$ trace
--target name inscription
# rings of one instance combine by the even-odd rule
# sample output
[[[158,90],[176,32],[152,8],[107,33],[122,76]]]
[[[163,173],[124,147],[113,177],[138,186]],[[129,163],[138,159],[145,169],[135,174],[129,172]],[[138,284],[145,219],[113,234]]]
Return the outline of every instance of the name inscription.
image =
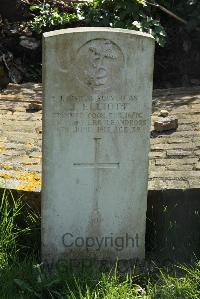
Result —
[[[59,129],[75,133],[93,132],[98,133],[131,133],[143,131],[148,124],[148,120],[142,112],[138,111],[138,100],[136,96],[91,96],[87,97],[69,96],[61,96],[59,97],[53,97],[52,100],[55,105],[53,110],[51,119],[55,122],[55,124]]]

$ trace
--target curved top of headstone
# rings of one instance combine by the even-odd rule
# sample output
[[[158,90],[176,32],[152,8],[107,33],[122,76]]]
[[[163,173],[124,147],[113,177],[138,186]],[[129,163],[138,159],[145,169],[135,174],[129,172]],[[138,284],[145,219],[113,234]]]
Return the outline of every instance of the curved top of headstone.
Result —
[[[44,33],[43,35],[44,37],[48,37],[70,33],[74,33],[91,32],[110,32],[117,33],[130,34],[154,39],[153,36],[147,33],[142,32],[133,30],[124,29],[118,28],[100,27],[76,27],[78,28],[73,28],[57,30],[52,31]]]

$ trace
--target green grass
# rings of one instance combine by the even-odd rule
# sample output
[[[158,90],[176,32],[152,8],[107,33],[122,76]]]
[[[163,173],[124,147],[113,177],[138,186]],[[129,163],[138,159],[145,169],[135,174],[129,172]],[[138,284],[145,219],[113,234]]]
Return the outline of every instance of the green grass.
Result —
[[[135,299],[200,299],[200,263],[197,262],[194,266],[179,266],[168,269],[155,269],[154,273],[139,275],[133,271],[133,273],[128,275],[119,275],[115,269],[110,273],[103,273],[90,269],[81,269],[73,273],[68,269],[64,268],[60,268],[56,274],[50,276],[44,271],[43,266],[40,262],[40,218],[38,214],[30,209],[25,209],[21,199],[15,200],[9,191],[3,193],[0,203],[0,299],[30,299],[34,298],[51,299],[55,299],[59,298],[64,299]]]
[[[26,230],[22,229],[19,228],[16,223],[17,223],[17,219],[20,214],[21,207],[22,207],[20,199],[16,202],[10,192],[10,200],[8,200],[8,197],[6,192],[4,190],[4,192],[1,199],[0,206],[0,268],[2,268],[6,266],[4,265],[8,265],[9,261],[10,261],[16,258],[16,256],[18,249],[16,245],[17,243],[16,241],[19,236],[23,234]]]

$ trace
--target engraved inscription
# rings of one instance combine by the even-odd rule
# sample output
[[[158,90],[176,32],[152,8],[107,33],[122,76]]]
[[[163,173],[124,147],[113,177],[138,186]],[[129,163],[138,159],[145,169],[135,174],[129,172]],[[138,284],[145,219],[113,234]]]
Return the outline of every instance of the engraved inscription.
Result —
[[[141,132],[147,128],[148,124],[148,120],[143,112],[140,111],[136,96],[121,96],[115,97],[111,96],[89,97],[61,96],[58,98],[54,98],[55,105],[52,114],[52,120],[55,121],[58,128],[67,132],[80,133],[88,133],[92,132],[97,133],[120,133],[125,134],[130,133]]]
[[[120,76],[122,68],[124,64],[124,59],[123,54],[120,48],[116,44],[111,41],[107,39],[95,39],[90,41],[85,44],[78,50],[76,62],[77,68],[77,77],[81,83],[94,90],[101,90],[106,89],[110,87],[116,82],[117,82]]]

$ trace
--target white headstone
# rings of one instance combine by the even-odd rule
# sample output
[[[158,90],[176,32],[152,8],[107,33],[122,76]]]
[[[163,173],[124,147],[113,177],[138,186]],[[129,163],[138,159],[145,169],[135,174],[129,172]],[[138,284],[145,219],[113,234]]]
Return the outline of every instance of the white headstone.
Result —
[[[152,84],[154,41],[150,35],[128,30],[104,28],[77,28],[44,33],[43,77],[44,91],[45,97],[43,119],[43,170],[42,205],[42,250],[43,260],[50,262],[57,259],[70,258],[122,259],[145,258],[145,233],[147,198],[148,164],[151,107],[152,103]]]

